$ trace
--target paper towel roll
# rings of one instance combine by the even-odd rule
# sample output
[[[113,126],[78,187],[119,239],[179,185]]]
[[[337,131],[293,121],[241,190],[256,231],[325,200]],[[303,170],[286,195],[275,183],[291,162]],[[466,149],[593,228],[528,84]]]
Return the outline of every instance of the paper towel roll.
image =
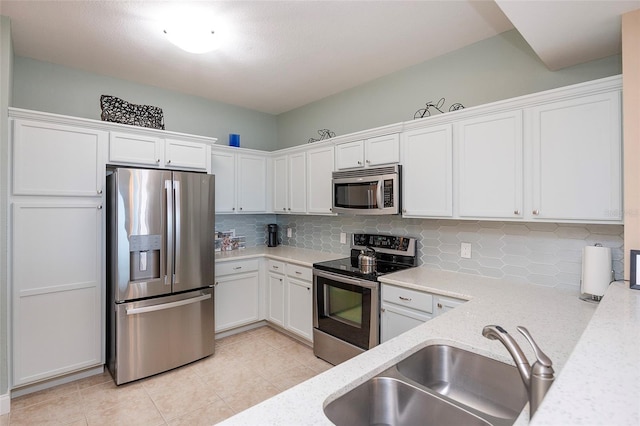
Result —
[[[586,246],[583,250],[582,269],[581,292],[586,294],[590,294],[596,296],[603,296],[612,279],[612,264],[611,249],[607,247],[597,246]]]

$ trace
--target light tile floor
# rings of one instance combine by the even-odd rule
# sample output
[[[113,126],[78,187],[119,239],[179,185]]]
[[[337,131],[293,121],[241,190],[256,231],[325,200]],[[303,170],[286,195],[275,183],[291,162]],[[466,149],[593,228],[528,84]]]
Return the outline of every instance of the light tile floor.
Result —
[[[214,355],[183,367],[146,379],[116,387],[108,372],[13,399],[10,413],[0,417],[0,426],[17,425],[212,425],[332,367],[314,356],[312,349],[265,325],[260,328],[217,340]]]

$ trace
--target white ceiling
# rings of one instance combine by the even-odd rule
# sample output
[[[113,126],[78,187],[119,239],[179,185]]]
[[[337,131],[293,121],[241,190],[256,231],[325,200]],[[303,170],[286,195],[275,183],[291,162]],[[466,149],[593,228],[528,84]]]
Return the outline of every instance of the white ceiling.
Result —
[[[0,14],[10,17],[15,55],[27,57],[159,87],[273,114],[279,114],[493,36],[516,27],[549,68],[553,70],[607,56],[620,52],[620,14],[640,8],[640,0],[628,1],[400,1],[118,1],[28,1],[0,0]],[[162,32],[162,21],[185,7],[210,20],[223,45],[217,51],[201,55],[188,54],[168,43]]]

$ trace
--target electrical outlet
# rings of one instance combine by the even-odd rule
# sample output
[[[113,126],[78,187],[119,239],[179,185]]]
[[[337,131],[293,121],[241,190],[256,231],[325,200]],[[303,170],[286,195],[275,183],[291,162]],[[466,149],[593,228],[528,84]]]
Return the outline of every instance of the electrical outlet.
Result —
[[[463,243],[465,242],[461,243],[461,258],[465,258],[470,259],[471,257],[471,243]]]
[[[346,233],[342,232],[341,234],[340,232],[340,243],[342,244],[346,244]]]
[[[292,228],[287,228],[287,237],[290,238],[292,237]]]

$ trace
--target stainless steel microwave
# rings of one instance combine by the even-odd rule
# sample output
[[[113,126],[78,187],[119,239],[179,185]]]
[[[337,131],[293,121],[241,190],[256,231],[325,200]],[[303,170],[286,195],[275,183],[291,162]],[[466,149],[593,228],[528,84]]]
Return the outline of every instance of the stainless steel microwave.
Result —
[[[376,215],[397,214],[401,213],[400,200],[400,187],[401,165],[333,172],[332,179],[333,194],[332,211],[336,213],[343,213],[359,215]]]

